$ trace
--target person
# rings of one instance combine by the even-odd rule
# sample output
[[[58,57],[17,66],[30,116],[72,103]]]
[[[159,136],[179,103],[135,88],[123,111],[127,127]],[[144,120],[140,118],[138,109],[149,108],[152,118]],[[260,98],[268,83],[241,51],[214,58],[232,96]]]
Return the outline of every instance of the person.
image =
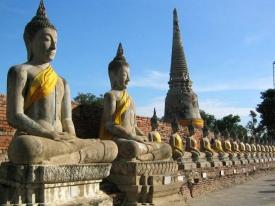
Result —
[[[56,53],[57,37],[57,32],[54,26],[47,17],[43,1],[41,0],[36,14],[26,26],[24,33],[24,38],[27,50],[28,59],[25,63],[13,66],[9,70],[7,80],[7,118],[10,125],[17,129],[15,134],[8,149],[8,157],[11,162],[17,164],[69,164],[99,162],[111,162],[117,157],[117,147],[114,142],[108,141],[100,141],[89,139],[80,139],[76,137],[75,130],[71,115],[71,103],[70,90],[68,84],[65,79],[59,76],[53,68],[50,63],[54,58]]]
[[[111,90],[104,95],[104,107],[101,125],[100,134],[101,139],[106,140],[114,140],[118,146],[118,155],[120,159],[124,159],[130,161],[142,161],[163,160],[170,159],[172,155],[171,147],[167,143],[149,142],[148,138],[137,126],[134,102],[127,91],[127,85],[130,80],[130,73],[129,66],[123,54],[123,50],[121,42],[118,47],[117,54],[115,57],[110,63],[108,67],[108,71],[111,84]]]

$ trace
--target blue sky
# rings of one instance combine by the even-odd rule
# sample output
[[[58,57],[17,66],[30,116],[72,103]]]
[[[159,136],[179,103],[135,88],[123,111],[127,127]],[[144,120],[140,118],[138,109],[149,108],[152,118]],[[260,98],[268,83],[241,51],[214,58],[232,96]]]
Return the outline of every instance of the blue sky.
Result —
[[[131,81],[128,89],[136,104],[138,114],[145,116],[152,116],[153,107],[156,107],[158,116],[162,117],[164,109],[164,101],[168,88],[172,40],[172,10],[177,7],[182,37],[190,75],[195,91],[198,95],[200,108],[214,115],[219,118],[230,113],[241,115],[243,125],[248,121],[249,110],[254,109],[260,101],[260,92],[272,86],[272,63],[275,59],[275,11],[275,0],[152,0],[115,0],[111,1],[103,0],[99,1],[83,0],[79,1],[57,0],[44,0],[49,18],[58,30],[58,49],[56,57],[52,64],[59,74],[69,81],[73,98],[79,92],[90,92],[97,95],[103,94],[110,89],[107,68],[109,62],[114,58],[119,41],[123,44],[125,55],[131,67]],[[0,93],[6,93],[6,76],[9,66],[26,62],[26,52],[22,36],[25,24],[35,15],[39,0],[0,0],[0,54],[1,58]]]

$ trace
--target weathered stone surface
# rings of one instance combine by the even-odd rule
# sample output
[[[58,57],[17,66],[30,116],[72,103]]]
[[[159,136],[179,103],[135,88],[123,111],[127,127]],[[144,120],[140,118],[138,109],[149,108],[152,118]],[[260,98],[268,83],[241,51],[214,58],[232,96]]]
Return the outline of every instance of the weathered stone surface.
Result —
[[[118,189],[126,194],[125,205],[167,205],[171,204],[176,205],[180,205],[184,204],[184,200],[183,196],[178,194],[181,185],[186,178],[178,172],[178,167],[177,162],[173,161],[160,161],[138,162],[127,162],[118,161],[114,162],[111,170],[111,174],[107,179],[117,185]]]
[[[70,165],[24,165],[15,165],[11,163],[2,163],[0,167],[0,204],[5,204],[9,203],[16,204],[39,203],[47,205],[77,205],[92,205],[96,206],[101,205],[107,206],[112,205],[112,199],[99,189],[99,184],[102,180],[102,179],[108,176],[110,172],[111,164],[109,163]]]

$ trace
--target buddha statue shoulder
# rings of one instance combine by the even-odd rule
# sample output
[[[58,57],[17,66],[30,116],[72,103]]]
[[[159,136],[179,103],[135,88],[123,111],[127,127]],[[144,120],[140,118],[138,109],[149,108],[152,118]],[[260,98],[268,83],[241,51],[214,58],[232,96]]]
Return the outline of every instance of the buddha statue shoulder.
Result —
[[[54,58],[56,53],[57,37],[57,32],[54,26],[47,17],[43,1],[41,1],[36,14],[26,26],[24,33],[24,39],[27,49],[28,59],[25,63],[14,66],[9,69],[7,80],[7,118],[10,125],[17,129],[8,149],[9,160],[14,163],[19,164],[69,164],[99,162],[111,162],[116,158],[117,152],[117,147],[114,142],[108,141],[100,141],[89,139],[80,139],[76,137],[75,130],[71,115],[71,103],[70,90],[68,84],[65,79],[59,76],[50,63]]]
[[[100,133],[101,140],[113,140],[118,145],[118,158],[130,161],[146,161],[170,159],[172,155],[171,147],[167,143],[150,142],[147,136],[137,127],[136,114],[134,102],[127,90],[127,85],[130,80],[130,75],[129,64],[127,63],[123,53],[123,49],[121,44],[119,44],[116,57],[109,63],[108,70],[111,85],[111,90],[104,94],[104,108],[103,112]]]

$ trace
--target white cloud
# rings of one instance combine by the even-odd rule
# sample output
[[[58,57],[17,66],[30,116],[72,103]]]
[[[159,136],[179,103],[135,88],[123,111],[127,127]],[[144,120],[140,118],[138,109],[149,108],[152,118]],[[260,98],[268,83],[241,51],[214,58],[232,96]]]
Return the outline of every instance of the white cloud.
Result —
[[[168,85],[169,75],[168,73],[164,73],[154,70],[150,70],[152,71],[147,71],[146,74],[143,75],[132,79],[129,84],[130,87],[143,87],[156,89],[163,90],[168,90]]]
[[[196,84],[194,88],[194,92],[212,92],[221,91],[244,90],[265,90],[272,87],[272,76],[261,77],[252,79],[249,79],[249,76],[245,77],[242,77],[242,79],[237,79],[231,80],[223,81],[221,84],[217,81],[213,81],[213,83],[204,85]],[[166,91],[168,90],[169,72],[165,73],[155,70],[151,70],[140,76],[135,78],[135,77],[131,80],[129,86],[132,87],[137,87],[157,89],[159,90]]]
[[[229,103],[223,102],[219,100],[211,99],[209,99],[201,102],[200,103],[200,109],[201,109],[210,114],[212,114],[218,119],[230,114],[237,115],[238,115],[241,117],[247,117],[249,114],[251,109],[252,110],[255,108],[245,107],[240,107],[234,106]]]
[[[193,89],[197,92],[210,92],[223,91],[242,90],[265,90],[272,87],[272,77],[270,76],[267,77],[261,77],[257,79],[249,79],[235,80],[230,82],[218,83],[214,85],[198,86],[198,88]]]

